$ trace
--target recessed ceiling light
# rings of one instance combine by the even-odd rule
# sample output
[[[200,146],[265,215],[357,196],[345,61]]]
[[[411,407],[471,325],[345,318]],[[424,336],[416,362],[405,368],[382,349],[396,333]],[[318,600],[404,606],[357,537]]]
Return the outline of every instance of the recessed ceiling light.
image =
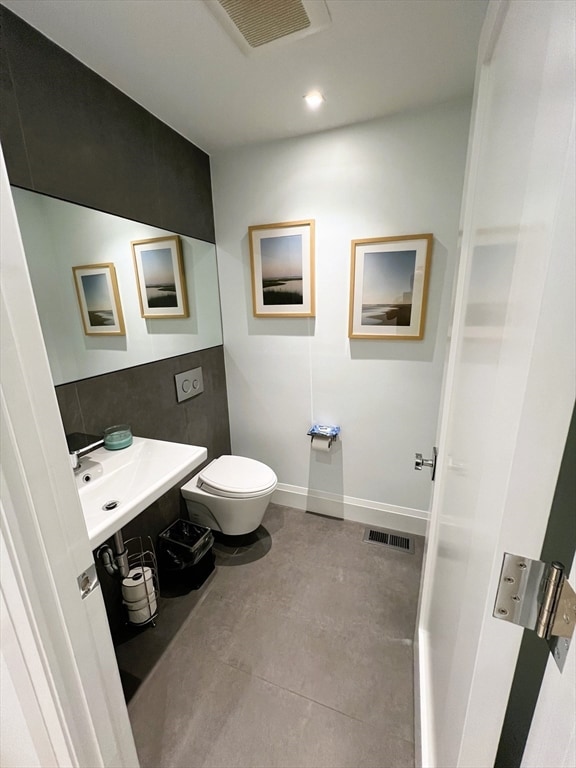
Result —
[[[320,91],[316,90],[310,92],[304,96],[305,101],[310,109],[317,109],[325,101],[324,97]]]

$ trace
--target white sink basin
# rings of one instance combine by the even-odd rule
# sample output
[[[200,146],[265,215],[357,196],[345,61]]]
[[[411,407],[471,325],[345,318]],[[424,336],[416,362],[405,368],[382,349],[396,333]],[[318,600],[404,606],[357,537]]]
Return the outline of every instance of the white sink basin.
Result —
[[[184,444],[134,437],[132,445],[122,450],[112,451],[102,448],[97,449],[81,460],[81,467],[75,477],[92,548],[96,548],[130,521],[175,484],[200,465],[207,457],[207,448]]]

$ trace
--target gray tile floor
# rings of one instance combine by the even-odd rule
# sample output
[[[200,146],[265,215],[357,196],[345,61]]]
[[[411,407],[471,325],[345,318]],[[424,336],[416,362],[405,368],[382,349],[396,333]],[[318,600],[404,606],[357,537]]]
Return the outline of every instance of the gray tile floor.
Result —
[[[241,545],[216,544],[217,569],[200,591],[178,600],[189,601],[186,618],[128,705],[142,768],[242,767],[333,768],[406,768],[414,765],[413,700],[413,640],[424,539],[417,537],[414,556],[362,541],[364,526],[270,504],[261,529]],[[137,658],[136,640],[123,650]]]

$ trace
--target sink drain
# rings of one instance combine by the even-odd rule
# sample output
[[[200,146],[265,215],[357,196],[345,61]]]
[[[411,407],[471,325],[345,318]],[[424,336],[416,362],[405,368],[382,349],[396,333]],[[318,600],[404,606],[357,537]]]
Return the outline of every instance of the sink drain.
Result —
[[[118,506],[119,502],[119,501],[115,500],[111,500],[103,505],[102,508],[105,511],[109,511],[113,510]]]

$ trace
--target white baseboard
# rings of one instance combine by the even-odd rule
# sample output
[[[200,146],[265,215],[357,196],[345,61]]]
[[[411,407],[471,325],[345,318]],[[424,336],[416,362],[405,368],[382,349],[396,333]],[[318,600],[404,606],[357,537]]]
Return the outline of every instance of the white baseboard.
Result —
[[[287,506],[341,519],[353,521],[372,526],[387,528],[417,535],[426,535],[428,512],[420,510],[396,506],[373,501],[338,495],[291,485],[279,483],[272,497],[273,502]]]
[[[420,768],[435,768],[436,764],[435,753],[435,745],[433,729],[433,712],[430,681],[430,654],[428,633],[420,628],[417,633],[417,641],[415,645],[415,720],[417,724],[415,735],[415,767]]]

